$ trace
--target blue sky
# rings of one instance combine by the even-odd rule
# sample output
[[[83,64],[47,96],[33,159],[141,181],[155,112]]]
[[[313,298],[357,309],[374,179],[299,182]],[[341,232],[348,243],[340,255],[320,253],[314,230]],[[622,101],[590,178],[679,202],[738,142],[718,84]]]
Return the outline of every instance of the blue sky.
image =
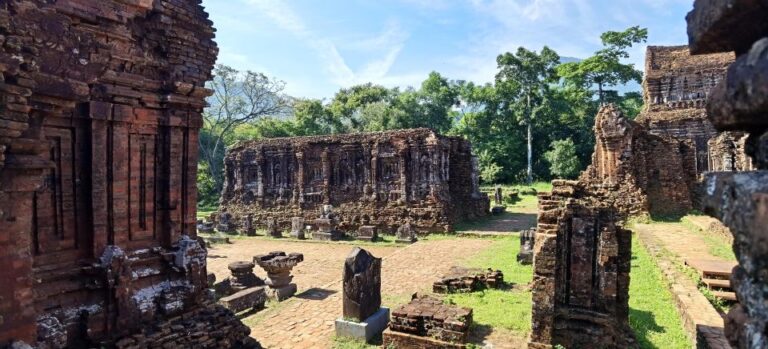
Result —
[[[372,81],[390,87],[418,86],[434,69],[450,79],[470,80],[480,83],[491,81],[496,71],[495,57],[502,52],[513,51],[520,46],[537,50],[546,45],[556,50],[561,56],[582,58],[588,56],[601,47],[599,35],[606,30],[620,30],[636,25],[649,28],[649,45],[674,45],[687,43],[685,15],[692,7],[693,0],[313,0],[203,0],[217,30],[217,42],[220,48],[219,62],[243,70],[254,70],[286,82],[286,91],[293,96],[330,99],[339,88]],[[645,45],[632,48],[630,61],[642,69],[645,49]]]

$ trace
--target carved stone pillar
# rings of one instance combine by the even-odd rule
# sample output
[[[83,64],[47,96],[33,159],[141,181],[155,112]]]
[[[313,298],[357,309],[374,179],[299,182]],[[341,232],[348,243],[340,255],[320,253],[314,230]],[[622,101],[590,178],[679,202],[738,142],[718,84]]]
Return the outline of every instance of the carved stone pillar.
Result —
[[[377,172],[378,158],[378,142],[373,147],[370,154],[371,158],[370,161],[371,167],[370,180],[372,188],[372,193],[371,200],[376,201],[378,198],[378,176]]]
[[[257,196],[261,201],[264,197],[264,188],[265,166],[265,159],[261,149],[258,149],[256,154],[257,176]]]
[[[406,158],[408,153],[408,149],[407,148],[403,149],[398,149],[398,156],[400,175],[400,187],[402,198],[401,196],[401,201],[405,203],[409,203],[408,192],[408,174],[407,163]]]
[[[321,157],[322,170],[323,182],[323,202],[326,204],[330,204],[330,185],[331,169],[331,165],[329,157],[328,149],[327,148],[322,151]]]
[[[294,201],[298,204],[302,204],[304,201],[304,189],[305,177],[304,154],[303,150],[299,150],[295,155],[297,164],[296,183],[294,183]]]

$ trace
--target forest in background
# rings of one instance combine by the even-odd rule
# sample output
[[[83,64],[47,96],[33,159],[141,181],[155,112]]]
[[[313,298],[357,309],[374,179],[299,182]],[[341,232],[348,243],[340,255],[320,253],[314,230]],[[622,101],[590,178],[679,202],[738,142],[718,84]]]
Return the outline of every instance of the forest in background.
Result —
[[[640,91],[621,92],[616,89],[631,82],[641,83],[642,71],[624,61],[629,57],[627,49],[647,40],[647,28],[632,27],[622,31],[611,31],[601,34],[603,48],[584,60],[564,63],[556,52],[546,46],[537,51],[521,47],[514,53],[508,52],[497,56],[498,71],[492,83],[480,84],[459,80],[451,80],[437,72],[430,73],[418,88],[390,88],[370,83],[340,89],[330,100],[292,98],[284,93],[285,83],[257,72],[241,72],[231,67],[218,65],[209,86],[214,92],[203,115],[204,125],[200,134],[200,152],[198,178],[199,204],[216,205],[223,182],[223,159],[227,148],[239,141],[265,138],[379,131],[408,128],[427,127],[446,135],[459,136],[470,140],[479,160],[481,180],[486,184],[505,183],[528,183],[555,178],[574,178],[589,164],[594,145],[594,118],[601,103],[615,103],[629,119],[636,117],[644,104]]]

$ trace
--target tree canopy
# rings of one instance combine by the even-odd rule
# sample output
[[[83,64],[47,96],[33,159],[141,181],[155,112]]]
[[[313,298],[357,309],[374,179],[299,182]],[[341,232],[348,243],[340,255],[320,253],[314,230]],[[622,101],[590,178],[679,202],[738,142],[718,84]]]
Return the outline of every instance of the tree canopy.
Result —
[[[643,75],[631,64],[624,63],[630,46],[646,41],[648,30],[637,27],[618,32],[610,31],[600,35],[604,47],[582,61],[561,64],[559,54],[545,45],[539,52],[521,47],[513,53],[502,53],[497,58],[498,71],[493,82],[484,84],[450,80],[437,72],[430,72],[417,88],[391,88],[371,83],[342,88],[329,100],[290,98],[283,93],[284,83],[255,72],[240,72],[227,66],[217,66],[211,88],[215,91],[204,114],[204,125],[200,138],[201,147],[199,188],[201,201],[212,202],[217,199],[222,180],[224,148],[242,140],[262,138],[376,131],[407,128],[428,127],[445,134],[463,137],[471,141],[479,160],[482,180],[488,183],[529,181],[533,179],[573,178],[589,163],[594,144],[594,117],[601,103],[616,103],[627,115],[636,116],[642,107],[642,96],[637,90],[622,94],[614,89],[631,81],[640,81]]]

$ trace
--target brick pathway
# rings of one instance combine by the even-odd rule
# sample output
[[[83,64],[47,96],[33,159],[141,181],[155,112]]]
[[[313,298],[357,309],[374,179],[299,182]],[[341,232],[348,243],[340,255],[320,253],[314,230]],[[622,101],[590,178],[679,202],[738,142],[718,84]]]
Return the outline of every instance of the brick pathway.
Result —
[[[721,258],[713,255],[709,252],[710,247],[700,235],[691,231],[686,227],[678,223],[654,223],[650,224],[635,224],[635,232],[643,234],[649,234],[663,244],[664,248],[678,256],[682,261],[690,259],[715,260],[724,260]]]
[[[269,308],[242,320],[252,328],[252,336],[258,339],[265,348],[331,348],[334,331],[334,320],[340,316],[342,309],[341,283],[343,261],[353,246],[348,244],[327,244],[273,240],[255,238],[235,240],[233,245],[220,245],[210,251],[209,270],[217,274],[217,279],[228,275],[226,265],[231,261],[239,259],[247,260],[250,255],[277,250],[305,253],[305,261],[296,268],[294,273],[300,294],[292,299],[277,305],[270,304]],[[422,241],[406,247],[386,247],[364,246],[375,255],[384,258],[382,268],[382,295],[384,304],[391,307],[406,302],[412,293],[429,291],[435,278],[453,266],[489,247],[494,241],[478,239],[439,239]],[[260,277],[265,273],[257,270]]]
[[[683,263],[684,258],[698,258],[715,259],[707,251],[706,245],[701,237],[691,232],[684,227],[677,224],[636,224],[633,229],[660,269],[674,298],[678,310],[682,316],[683,324],[690,337],[694,339],[699,347],[704,347],[716,349],[730,349],[723,331],[723,319],[709,302],[700,292],[695,282],[675,267],[674,263]],[[662,250],[672,251],[678,256],[670,256]]]

